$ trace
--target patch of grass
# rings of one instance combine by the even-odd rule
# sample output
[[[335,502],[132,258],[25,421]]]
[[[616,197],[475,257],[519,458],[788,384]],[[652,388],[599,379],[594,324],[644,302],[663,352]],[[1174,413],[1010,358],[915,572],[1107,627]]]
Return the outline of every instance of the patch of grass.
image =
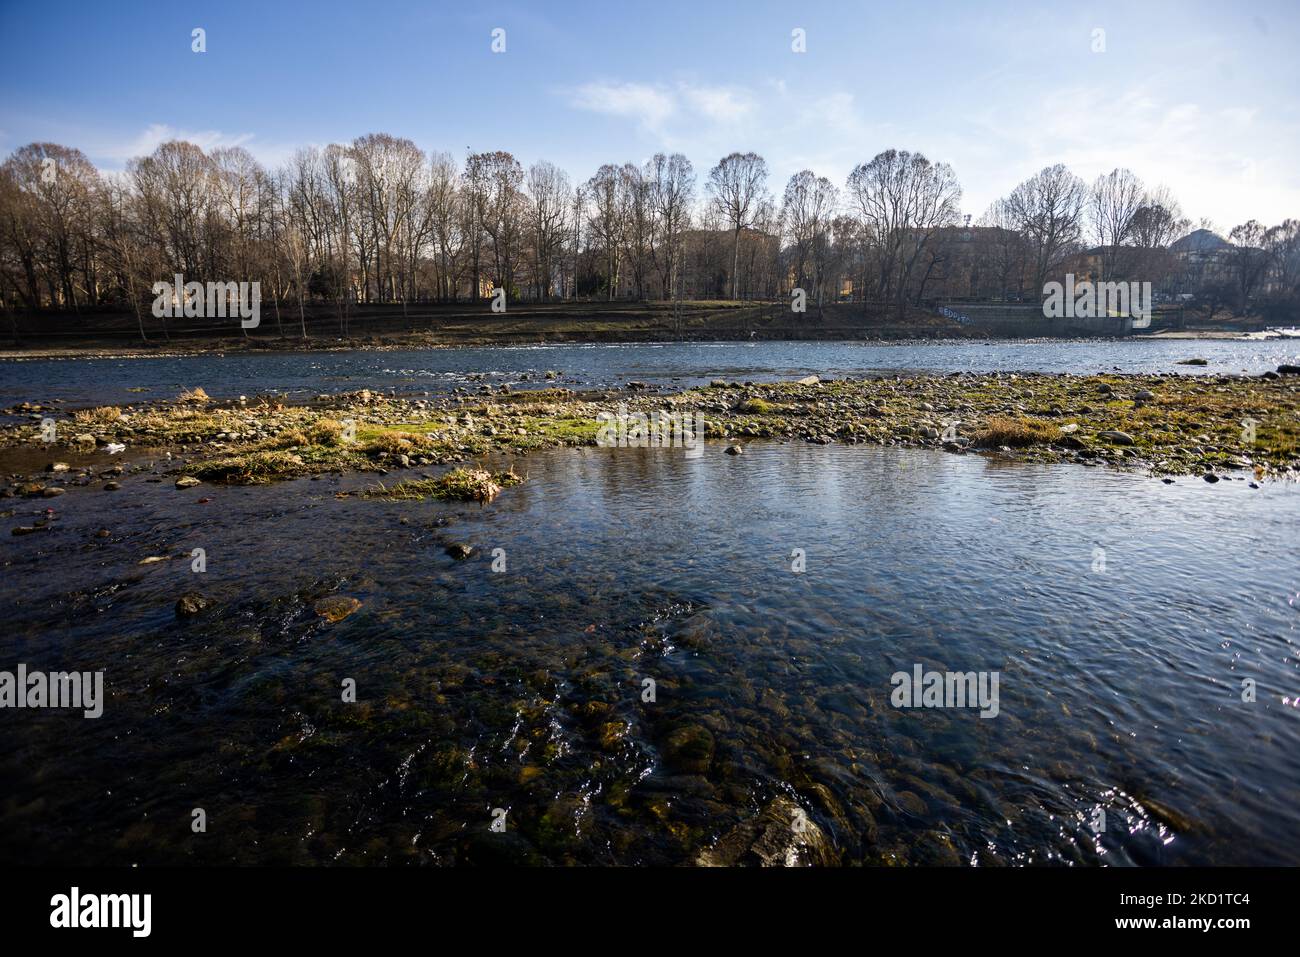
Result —
[[[139,431],[152,434],[163,441],[204,441],[220,433],[237,427],[236,421],[226,413],[187,408],[168,408],[140,413],[134,416],[132,424]]]
[[[390,488],[380,485],[368,490],[363,493],[366,498],[379,498],[392,501],[419,500],[430,498],[453,501],[474,501],[484,504],[492,501],[504,488],[521,484],[524,479],[511,470],[493,473],[483,469],[456,468],[435,479],[414,480],[402,482]]]
[[[586,444],[594,442],[603,424],[595,419],[579,417],[525,417],[518,420],[518,427],[526,429],[530,436],[537,436],[569,444]]]
[[[1060,430],[1054,423],[1023,417],[993,416],[986,420],[984,427],[974,434],[973,443],[976,447],[985,448],[1004,446],[1016,448],[1049,443],[1060,437]]]
[[[736,411],[746,414],[763,415],[775,412],[777,409],[775,405],[761,398],[751,398],[743,401],[737,405]]]
[[[289,477],[302,473],[305,464],[301,456],[283,451],[268,451],[262,450],[226,456],[189,466],[184,471],[201,479],[212,481],[223,481],[229,484],[262,484],[277,478]]]
[[[115,424],[120,420],[121,410],[116,407],[108,406],[98,408],[77,410],[72,416],[74,421],[81,424],[93,424],[108,425]]]
[[[365,452],[373,454],[408,454],[415,451],[431,449],[435,442],[426,434],[395,430],[386,430],[377,433],[365,444]]]
[[[308,437],[304,432],[294,429],[290,429],[281,432],[257,444],[253,449],[260,450],[279,450],[300,447],[310,444]]]
[[[305,431],[310,444],[334,447],[342,444],[345,429],[343,423],[330,418],[320,418]]]
[[[184,390],[177,398],[177,402],[184,404],[203,404],[211,401],[209,396],[204,389],[200,387],[195,387],[197,388]]]

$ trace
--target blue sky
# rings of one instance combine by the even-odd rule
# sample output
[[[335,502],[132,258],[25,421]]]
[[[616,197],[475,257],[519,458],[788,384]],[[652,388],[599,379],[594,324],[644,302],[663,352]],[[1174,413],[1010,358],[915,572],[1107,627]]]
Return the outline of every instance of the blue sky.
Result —
[[[184,137],[206,146],[240,144],[272,166],[303,145],[342,141],[376,130],[407,137],[426,150],[508,149],[526,163],[545,157],[583,180],[603,162],[641,161],[659,150],[681,150],[702,174],[729,150],[755,150],[768,158],[773,192],[805,165],[841,184],[854,165],[889,147],[912,149],[952,164],[965,190],[964,209],[977,217],[991,201],[1041,166],[1064,161],[1088,180],[1118,164],[1174,189],[1189,216],[1227,227],[1253,216],[1272,224],[1300,211],[1300,4],[1285,2],[964,3],[558,2],[495,4],[424,2],[19,2],[0,0],[0,154],[37,139],[79,147],[100,167],[113,170],[167,138]],[[206,29],[207,53],[191,52],[191,29]],[[806,30],[807,53],[791,53],[791,30]],[[506,30],[506,53],[491,53],[491,30]],[[1105,52],[1093,53],[1096,29],[1105,30]]]

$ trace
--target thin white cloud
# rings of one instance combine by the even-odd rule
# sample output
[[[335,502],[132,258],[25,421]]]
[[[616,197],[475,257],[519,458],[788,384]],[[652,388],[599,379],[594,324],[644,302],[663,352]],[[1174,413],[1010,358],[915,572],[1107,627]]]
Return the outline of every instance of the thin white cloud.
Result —
[[[756,113],[756,99],[750,91],[737,87],[700,85],[683,82],[674,85],[594,81],[568,91],[568,103],[576,109],[635,120],[643,132],[663,138],[671,137],[677,128],[697,128],[701,122],[734,127]]]
[[[707,118],[719,123],[736,123],[748,117],[754,112],[755,106],[753,97],[743,89],[720,87],[701,87],[684,85],[681,89],[681,93],[686,102],[698,113]]]
[[[106,158],[121,162],[152,153],[162,143],[174,140],[184,140],[195,144],[206,152],[221,147],[248,146],[254,138],[252,133],[230,134],[215,130],[195,131],[176,128],[164,123],[155,123],[150,125],[133,138],[107,143],[100,148],[99,153]]]
[[[659,130],[676,111],[677,106],[672,94],[658,87],[636,83],[612,83],[592,82],[573,90],[570,97],[570,105],[585,111],[635,119],[648,130]]]

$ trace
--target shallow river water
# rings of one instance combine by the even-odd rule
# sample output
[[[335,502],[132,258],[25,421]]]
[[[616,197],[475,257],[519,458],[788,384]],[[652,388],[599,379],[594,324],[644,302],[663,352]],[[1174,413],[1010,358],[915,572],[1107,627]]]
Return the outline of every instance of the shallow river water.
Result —
[[[203,487],[185,492],[129,475],[118,492],[74,488],[55,501],[10,500],[14,524],[53,504],[52,532],[0,539],[0,667],[104,670],[108,700],[98,720],[63,711],[6,711],[0,743],[0,859],[30,863],[329,863],[432,862],[683,863],[781,793],[798,800],[847,863],[1300,864],[1300,489],[1291,483],[1160,481],[1082,466],[1033,466],[916,450],[754,443],[738,458],[712,444],[694,460],[674,449],[554,450],[515,463],[529,480],[486,507],[335,497],[371,478],[333,476],[254,488]],[[998,673],[998,715],[984,718],[974,708],[902,709],[891,705],[892,674],[923,669]],[[361,609],[333,625],[313,614],[312,602],[331,593],[360,599]],[[217,607],[183,622],[172,607],[191,588],[217,599]],[[475,548],[464,562],[445,554],[451,541]],[[207,833],[191,832],[193,809],[207,812]],[[192,549],[205,549],[207,572],[191,571]],[[355,680],[357,703],[341,701],[345,679]],[[1243,680],[1254,680],[1257,699],[1243,702]],[[505,834],[488,829],[502,810]]]
[[[1170,340],[845,342],[655,343],[292,353],[277,352],[147,358],[0,360],[0,405],[61,399],[71,408],[173,398],[184,389],[200,386],[214,398],[227,399],[271,390],[299,398],[366,388],[401,394],[440,393],[477,384],[535,385],[546,381],[547,371],[558,373],[558,384],[573,388],[622,386],[630,380],[677,387],[705,384],[715,377],[766,382],[815,374],[829,378],[906,371],[946,372],[1013,371],[1095,374],[1120,370],[1131,373],[1258,374],[1284,363],[1300,364],[1300,338],[1259,341],[1221,340]],[[1187,358],[1204,358],[1205,366],[1179,365]]]

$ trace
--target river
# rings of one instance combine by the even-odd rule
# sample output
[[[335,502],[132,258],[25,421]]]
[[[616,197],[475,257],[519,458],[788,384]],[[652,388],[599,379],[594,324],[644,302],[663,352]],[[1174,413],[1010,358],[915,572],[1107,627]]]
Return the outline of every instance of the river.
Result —
[[[374,477],[330,475],[260,487],[207,486],[183,495],[147,471],[126,477],[119,492],[73,486],[57,500],[6,500],[11,524],[53,508],[52,531],[0,538],[0,669],[104,671],[103,717],[58,710],[2,711],[0,860],[35,864],[304,863],[452,863],[683,864],[781,794],[799,802],[845,862],[876,864],[1300,864],[1300,489],[1290,482],[1156,480],[1134,473],[905,449],[754,441],[740,457],[711,442],[699,458],[675,449],[558,449],[514,461],[527,480],[487,506],[340,498]],[[475,372],[515,378],[556,368],[579,384],[848,374],[877,369],[1163,369],[1187,355],[1206,356],[1210,373],[1295,361],[1294,343],[1189,343],[636,346],[6,363],[7,398],[97,404],[138,382],[163,395],[190,384],[221,392],[474,382]],[[896,707],[897,676],[917,670],[997,677],[995,707]],[[312,610],[324,596],[355,598],[361,607],[333,624]],[[217,604],[196,618],[177,618],[176,598],[197,589]],[[128,449],[121,457],[148,466],[148,450]],[[473,548],[465,561],[447,554],[453,542]]]
[[[604,345],[562,345],[414,350],[311,352],[240,352],[217,356],[0,360],[0,405],[60,399],[71,408],[173,398],[182,390],[199,386],[215,398],[225,399],[271,391],[298,398],[365,388],[400,394],[441,393],[482,383],[530,387],[546,381],[547,371],[559,373],[558,384],[572,388],[618,387],[630,380],[680,387],[703,384],[714,378],[767,381],[817,374],[826,377],[904,372],[1003,371],[1094,373],[1121,371],[1133,373],[1258,374],[1284,363],[1300,364],[1300,339],[1244,340],[1132,340],[951,341],[880,343],[846,342],[671,343]],[[1186,358],[1205,358],[1206,366],[1179,365]]]

